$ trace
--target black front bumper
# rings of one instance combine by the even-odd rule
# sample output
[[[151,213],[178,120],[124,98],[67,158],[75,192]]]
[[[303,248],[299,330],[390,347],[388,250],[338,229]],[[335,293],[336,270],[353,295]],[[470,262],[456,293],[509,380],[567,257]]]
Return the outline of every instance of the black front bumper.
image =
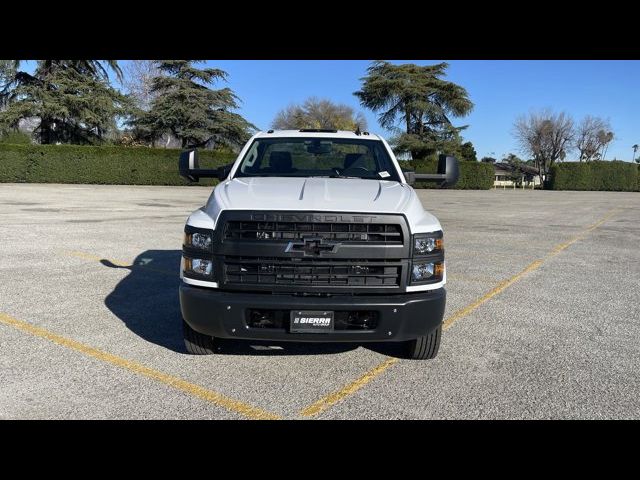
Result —
[[[180,302],[183,319],[195,330],[204,334],[222,338],[255,339],[279,341],[297,341],[326,342],[405,341],[429,334],[442,323],[444,313],[446,293],[444,288],[432,291],[387,295],[333,295],[329,297],[301,296],[281,294],[235,292],[192,286],[184,283],[180,287]],[[290,333],[287,328],[249,328],[246,319],[246,309],[315,310],[366,310],[378,312],[378,324],[374,330],[337,330],[327,333]]]

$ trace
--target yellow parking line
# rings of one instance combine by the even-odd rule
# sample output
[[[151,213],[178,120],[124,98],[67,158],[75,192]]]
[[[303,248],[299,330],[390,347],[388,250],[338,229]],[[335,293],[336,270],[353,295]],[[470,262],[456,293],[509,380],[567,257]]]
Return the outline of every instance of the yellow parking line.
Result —
[[[81,353],[85,355],[147,377],[193,396],[204,400],[235,413],[251,419],[263,419],[278,420],[279,416],[248,404],[229,398],[219,393],[151,368],[141,364],[89,346],[54,333],[21,320],[16,319],[4,313],[0,313],[0,323],[10,326],[37,337],[43,338]]]
[[[171,271],[157,268],[142,264],[134,264],[128,263],[123,261],[115,260],[78,251],[65,251],[64,254],[66,255],[73,256],[87,260],[98,261],[105,260],[119,267],[128,268],[143,268],[152,271],[169,275],[178,276],[180,272],[176,271]]]
[[[367,372],[365,374],[338,391],[330,394],[322,398],[316,402],[303,409],[299,414],[306,417],[311,417],[317,415],[331,406],[337,403],[346,397],[354,393],[363,387],[376,377],[380,375],[390,367],[400,360],[397,358],[389,358]]]
[[[471,304],[457,311],[446,319],[443,324],[443,330],[447,330],[456,321],[466,316],[474,310],[516,282],[526,274],[538,268],[543,262],[543,260],[536,260],[530,264],[517,274],[506,280]]]
[[[460,280],[470,282],[480,282],[486,284],[490,284],[499,283],[498,279],[486,276],[470,275],[458,273],[447,273],[447,280]]]
[[[506,280],[471,304],[457,311],[447,318],[443,324],[443,329],[446,330],[452,326],[458,320],[464,317],[495,296],[502,292],[510,286],[521,279],[526,274],[538,269],[544,262],[557,255],[592,231],[600,226],[613,216],[621,211],[621,209],[614,209],[614,210],[567,241],[557,245],[542,259],[538,259],[526,266],[523,270]]]
[[[602,218],[569,240],[554,247],[544,258],[536,260],[528,265],[521,271],[503,282],[471,304],[457,311],[445,320],[443,324],[443,330],[450,328],[455,322],[468,315],[480,306],[518,281],[525,275],[537,269],[545,262],[555,256],[586,235],[600,226],[623,209],[614,209]],[[326,396],[300,411],[300,415],[306,417],[313,417],[324,411],[360,389],[400,361],[396,358],[389,358],[381,363],[341,389]]]

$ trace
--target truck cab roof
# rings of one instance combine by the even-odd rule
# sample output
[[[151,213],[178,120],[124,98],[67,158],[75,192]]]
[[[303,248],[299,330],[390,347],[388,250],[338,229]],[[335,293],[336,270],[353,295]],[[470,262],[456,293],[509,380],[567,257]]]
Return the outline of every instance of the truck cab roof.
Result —
[[[343,130],[315,129],[300,129],[298,130],[275,130],[261,131],[255,134],[253,138],[284,138],[307,137],[319,138],[362,139],[381,140],[381,136],[367,132],[358,132]]]

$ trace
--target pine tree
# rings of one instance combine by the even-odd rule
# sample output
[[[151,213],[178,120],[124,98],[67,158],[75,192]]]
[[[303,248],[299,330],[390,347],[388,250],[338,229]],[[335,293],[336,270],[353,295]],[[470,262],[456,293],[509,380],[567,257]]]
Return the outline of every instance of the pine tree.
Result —
[[[150,139],[157,138],[168,131],[181,140],[183,148],[203,146],[211,141],[230,147],[235,147],[243,144],[247,141],[255,127],[238,114],[229,110],[238,108],[239,99],[230,88],[214,89],[208,87],[218,80],[226,80],[227,74],[223,70],[209,68],[199,69],[193,65],[201,61],[190,60],[161,60],[156,64],[163,75],[153,78],[151,91],[156,95],[149,112],[141,113],[139,118],[133,123],[139,135]]]
[[[399,153],[410,152],[414,159],[430,156],[437,152],[448,153],[459,148],[461,142],[460,131],[467,127],[454,127],[450,118],[465,116],[473,109],[473,103],[469,100],[467,91],[459,85],[442,79],[448,67],[447,63],[423,66],[412,64],[394,65],[385,61],[375,61],[368,69],[368,75],[362,79],[362,89],[354,93],[360,100],[363,106],[379,113],[380,124],[385,128],[400,132],[393,141],[394,149]]]
[[[21,119],[36,118],[40,121],[35,131],[42,144],[59,143],[100,143],[107,132],[115,130],[117,118],[128,114],[131,104],[127,97],[123,95],[110,85],[107,72],[101,62],[92,60],[41,60],[32,74],[17,70],[19,62],[15,62],[13,76],[1,94],[6,108],[0,114],[0,126],[16,129]],[[120,71],[114,61],[107,61],[108,66],[120,77]]]

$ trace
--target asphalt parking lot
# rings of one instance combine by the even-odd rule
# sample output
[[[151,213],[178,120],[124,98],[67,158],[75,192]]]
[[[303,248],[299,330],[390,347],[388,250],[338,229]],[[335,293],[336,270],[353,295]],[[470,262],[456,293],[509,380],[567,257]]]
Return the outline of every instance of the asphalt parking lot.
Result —
[[[445,230],[448,279],[446,326],[439,355],[432,361],[398,360],[390,349],[375,346],[226,343],[220,356],[190,356],[184,352],[177,294],[181,237],[186,216],[205,202],[210,188],[0,184],[0,418],[87,419],[119,418],[216,419],[255,418],[366,419],[491,419],[640,418],[640,193],[597,192],[487,191],[419,191],[425,207],[439,218]]]

